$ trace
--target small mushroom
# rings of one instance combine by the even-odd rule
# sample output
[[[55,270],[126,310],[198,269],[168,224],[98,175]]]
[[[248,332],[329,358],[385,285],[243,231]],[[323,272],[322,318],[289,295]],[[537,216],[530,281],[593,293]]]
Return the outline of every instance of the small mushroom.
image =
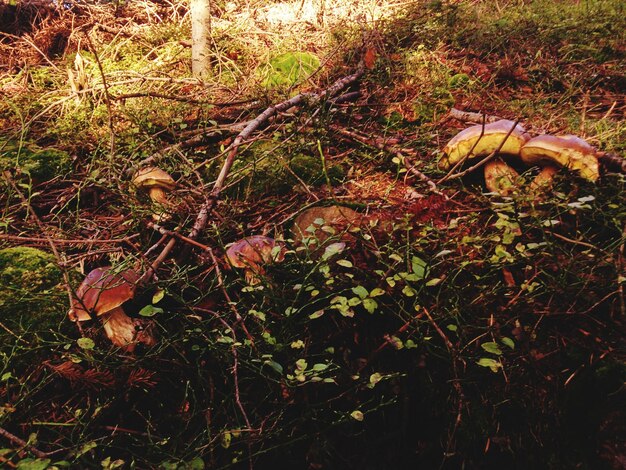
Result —
[[[507,196],[511,194],[515,191],[517,182],[519,178],[519,174],[502,160],[498,158],[487,163],[484,168],[485,183],[487,188],[490,192],[499,194],[503,196]]]
[[[540,193],[551,188],[553,184],[555,175],[558,173],[559,169],[554,166],[550,165],[542,168],[540,172],[533,179],[530,184],[530,188],[531,192]]]
[[[72,303],[68,315],[71,321],[85,321],[90,320],[94,317],[100,317],[106,334],[113,344],[132,352],[137,343],[141,342],[149,346],[155,344],[155,340],[147,330],[140,331],[141,321],[132,319],[125,314],[121,305],[135,296],[136,284],[140,276],[133,270],[126,270],[118,273],[113,271],[111,267],[104,267],[92,270],[83,281],[76,292],[76,298],[72,299]]]
[[[148,167],[140,170],[136,173],[133,179],[133,184],[137,187],[148,191],[150,199],[155,203],[165,206],[169,204],[166,193],[175,188],[176,184],[172,177],[167,172],[155,167]],[[165,219],[162,214],[153,214],[153,218],[157,221]]]
[[[572,135],[555,136],[549,135],[541,135],[531,139],[525,143],[521,150],[520,155],[523,161],[530,165],[537,164],[541,166],[552,165],[556,165],[577,171],[582,177],[590,181],[596,181],[599,177],[599,167],[598,163],[597,150],[584,140],[576,136]]]
[[[297,216],[291,229],[292,236],[296,244],[302,243],[303,239],[310,239],[314,237],[317,243],[321,243],[329,237],[328,231],[332,231],[335,227],[344,228],[358,224],[361,219],[361,214],[347,207],[335,205],[324,207],[316,206],[303,211]]]
[[[439,167],[444,170],[449,168],[466,157],[470,159],[481,156],[486,156],[497,150],[501,146],[499,153],[518,156],[521,148],[530,138],[526,131],[521,125],[509,120],[500,120],[489,124],[472,126],[462,131],[449,141],[443,150],[444,155],[439,162]]]
[[[265,273],[263,265],[275,262],[281,262],[284,258],[285,252],[284,247],[273,239],[262,235],[255,235],[240,240],[232,244],[226,251],[226,256],[227,260],[232,267],[245,269],[244,273],[247,283],[251,285],[256,285],[261,282],[259,276]]]

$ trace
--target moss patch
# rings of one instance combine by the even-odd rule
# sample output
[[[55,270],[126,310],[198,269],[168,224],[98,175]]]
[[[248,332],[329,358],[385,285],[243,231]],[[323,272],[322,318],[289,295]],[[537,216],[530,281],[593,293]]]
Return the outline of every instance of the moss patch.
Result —
[[[15,143],[11,142],[0,142],[0,161],[0,171],[9,170],[17,170],[23,174],[28,174],[35,182],[44,182],[68,173],[71,168],[71,158],[66,152],[52,148],[47,148],[41,149],[34,146],[25,146],[21,147]]]
[[[30,329],[43,329],[61,319],[68,307],[62,283],[62,274],[55,261],[54,256],[38,249],[27,247],[14,247],[0,250],[0,320],[11,328]]]

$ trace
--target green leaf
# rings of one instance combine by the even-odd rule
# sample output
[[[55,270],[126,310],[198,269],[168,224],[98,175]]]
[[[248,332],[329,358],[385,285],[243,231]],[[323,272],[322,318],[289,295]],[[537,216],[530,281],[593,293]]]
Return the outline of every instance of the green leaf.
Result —
[[[282,366],[282,365],[275,361],[271,360],[267,360],[263,363],[269,366],[280,375],[282,375],[284,370]]]
[[[377,287],[377,288],[372,289],[369,294],[369,297],[375,297],[380,296],[385,294],[385,291],[382,289]]]
[[[27,458],[21,460],[17,465],[17,470],[45,470],[49,465],[52,459],[35,459]]]
[[[372,373],[369,379],[370,384],[375,385],[382,380],[383,376],[379,373]]]
[[[487,342],[482,344],[481,343],[481,347],[487,352],[497,355],[502,355],[502,351],[496,342]]]
[[[94,348],[95,344],[93,340],[89,338],[84,337],[80,337],[77,341],[78,346],[83,349],[90,350]]]
[[[367,297],[369,293],[367,289],[362,286],[359,285],[351,289],[353,293],[357,295],[362,299],[366,298]]]
[[[317,363],[313,365],[312,370],[318,372],[326,370],[328,368],[328,364],[321,363]]]
[[[151,317],[155,315],[164,311],[162,308],[149,304],[144,307],[139,311],[139,315],[146,317]]]
[[[408,297],[412,297],[416,295],[416,291],[412,288],[410,286],[406,285],[403,289],[402,291],[404,295]]]
[[[502,343],[508,347],[513,350],[515,349],[515,344],[514,342],[511,338],[507,337],[503,337],[501,340]]]
[[[165,291],[161,289],[158,289],[155,293],[152,298],[152,304],[156,304],[163,299],[165,295]]]
[[[377,302],[373,299],[369,298],[365,298],[363,301],[363,306],[370,314],[374,313],[378,306]]]
[[[352,262],[348,261],[350,260],[341,259],[336,261],[337,265],[348,268],[352,268],[353,266]]]
[[[417,256],[413,256],[411,260],[412,270],[415,275],[420,279],[424,279],[426,277],[428,269],[427,267],[427,263],[423,260]]]
[[[316,319],[322,316],[325,312],[324,310],[319,310],[309,315],[309,319]]]
[[[453,324],[448,324],[446,328],[450,331],[455,332],[458,330],[458,326]]]
[[[326,247],[323,256],[322,254],[322,259],[325,260],[329,259],[331,257],[344,251],[346,245],[342,242],[337,242],[331,244]]]
[[[490,358],[482,358],[476,363],[479,365],[483,367],[487,367],[491,369],[494,373],[499,371],[497,370],[503,366],[500,362]]]
[[[363,421],[364,417],[363,413],[361,411],[357,410],[354,410],[350,415],[352,418],[358,421]]]

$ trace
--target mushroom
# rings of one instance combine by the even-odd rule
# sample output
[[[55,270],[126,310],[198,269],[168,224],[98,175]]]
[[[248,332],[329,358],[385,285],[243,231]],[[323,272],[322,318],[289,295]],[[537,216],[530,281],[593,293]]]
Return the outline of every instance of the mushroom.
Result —
[[[555,175],[558,173],[559,169],[554,166],[550,165],[542,168],[540,172],[533,179],[530,184],[530,188],[531,192],[541,192],[551,188],[554,180]]]
[[[244,268],[245,278],[248,284],[253,285],[257,285],[260,281],[259,275],[263,275],[265,271],[262,265],[274,262],[279,262],[283,260],[285,252],[284,247],[273,239],[262,235],[255,235],[240,240],[232,244],[226,251],[226,257],[231,266],[235,268]]]
[[[590,181],[596,181],[599,177],[599,167],[598,163],[597,150],[584,140],[576,136],[572,135],[555,136],[549,135],[541,135],[531,139],[525,143],[521,150],[520,155],[524,162],[531,165],[536,164],[543,166],[555,164],[578,172],[580,176]]]
[[[303,239],[314,237],[319,244],[328,238],[327,230],[334,226],[347,227],[358,223],[362,215],[347,207],[334,205],[333,206],[321,207],[319,206],[310,208],[300,213],[295,220],[291,232],[293,238],[296,244],[302,243]]]
[[[487,188],[490,192],[499,194],[506,197],[515,191],[519,175],[516,171],[499,158],[487,163],[484,168],[485,183]]]
[[[465,158],[471,159],[476,157],[489,155],[500,147],[499,154],[519,155],[521,147],[531,138],[521,125],[509,120],[500,120],[489,124],[472,126],[462,131],[449,141],[443,150],[444,155],[439,162],[439,167],[445,170]]]
[[[76,292],[76,298],[72,299],[72,303],[68,315],[71,321],[86,321],[96,317],[101,317],[106,335],[113,344],[132,352],[136,344],[140,342],[150,346],[156,342],[148,331],[138,331],[142,321],[132,319],[125,314],[121,305],[135,296],[136,284],[140,277],[134,270],[127,270],[120,272],[115,272],[110,266],[92,270],[83,281]]]
[[[166,193],[175,188],[176,184],[172,177],[167,172],[155,167],[148,167],[140,170],[136,173],[133,179],[133,184],[140,189],[148,190],[149,197],[153,202],[164,206],[168,204]],[[153,218],[157,221],[165,219],[161,214],[153,214]]]

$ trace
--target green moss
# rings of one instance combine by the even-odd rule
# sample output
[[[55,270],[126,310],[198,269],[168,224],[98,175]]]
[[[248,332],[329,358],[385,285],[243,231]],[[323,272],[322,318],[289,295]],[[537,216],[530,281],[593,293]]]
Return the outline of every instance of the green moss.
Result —
[[[71,168],[71,158],[66,152],[52,148],[48,148],[40,149],[33,145],[20,147],[15,143],[12,142],[4,143],[0,140],[0,148],[3,149],[0,153],[0,171],[17,169],[22,173],[28,175],[37,182],[43,182],[68,173]]]
[[[290,162],[289,166],[293,173],[306,183],[312,185],[320,185],[326,183],[326,178],[321,160],[313,156],[301,154],[293,157]],[[335,165],[327,168],[327,175],[332,185],[339,182],[345,177],[345,172],[341,166]]]
[[[19,327],[24,328],[44,329],[63,318],[68,307],[65,299],[61,269],[57,267],[54,256],[38,249],[27,247],[14,247],[0,250],[0,321],[11,328]]]
[[[265,88],[273,88],[283,86],[291,86],[304,80],[319,68],[320,64],[319,58],[310,53],[302,52],[289,52],[272,58],[266,66],[262,67],[261,72],[265,78],[262,83]]]

